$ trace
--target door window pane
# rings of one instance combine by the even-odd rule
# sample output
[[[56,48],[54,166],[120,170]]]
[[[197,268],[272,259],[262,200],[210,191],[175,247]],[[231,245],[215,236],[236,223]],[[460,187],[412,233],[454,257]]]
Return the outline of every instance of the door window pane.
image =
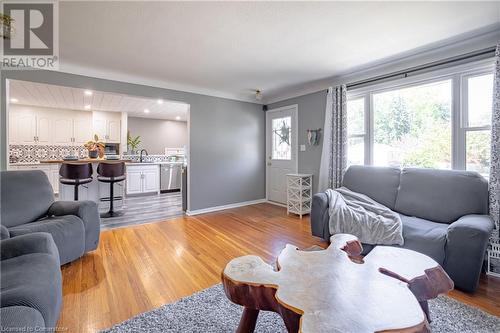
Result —
[[[291,118],[289,115],[288,117],[278,118],[272,119],[272,159],[285,160],[291,160]]]
[[[365,118],[364,102],[364,98],[358,98],[360,99],[349,100],[347,103],[347,114],[348,134],[349,136],[357,134],[364,134],[365,132],[364,128]]]
[[[365,147],[364,141],[365,137],[361,136],[362,137],[354,137],[348,138],[348,165],[364,165],[364,161]]]
[[[381,93],[373,94],[374,136],[373,157],[375,165],[400,167],[451,168],[451,101],[452,95],[451,80],[446,80],[423,85],[405,88]]]
[[[490,143],[491,137],[491,130],[483,130],[479,131],[466,131],[466,170],[476,171],[486,177],[488,177],[490,164],[490,155],[491,147]]]
[[[468,88],[468,126],[473,127],[486,126],[491,125],[492,104],[493,96],[493,74],[487,74],[468,78],[467,86]]]

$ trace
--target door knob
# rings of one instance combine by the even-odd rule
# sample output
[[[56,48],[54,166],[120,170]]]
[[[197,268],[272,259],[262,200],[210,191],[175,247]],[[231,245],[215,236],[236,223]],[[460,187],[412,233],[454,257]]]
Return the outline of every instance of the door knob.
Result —
[[[273,164],[270,162],[268,162],[267,165],[270,166]]]

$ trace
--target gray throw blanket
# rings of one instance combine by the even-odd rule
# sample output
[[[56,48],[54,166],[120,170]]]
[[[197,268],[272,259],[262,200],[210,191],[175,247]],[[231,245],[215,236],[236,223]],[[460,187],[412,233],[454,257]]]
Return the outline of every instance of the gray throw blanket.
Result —
[[[350,190],[344,187],[333,190],[331,189],[325,190],[329,200],[329,230],[331,234],[345,233],[355,235],[362,243],[376,245],[376,244],[385,245],[403,245],[402,224],[399,214],[380,204],[365,195]]]

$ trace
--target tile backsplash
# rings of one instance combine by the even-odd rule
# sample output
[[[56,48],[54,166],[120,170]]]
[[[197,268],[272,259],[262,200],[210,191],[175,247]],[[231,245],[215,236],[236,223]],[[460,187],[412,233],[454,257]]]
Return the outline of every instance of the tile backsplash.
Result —
[[[143,155],[143,161],[148,162],[166,162],[177,161],[181,162],[184,161],[184,157],[176,157],[173,155],[166,155],[163,154],[159,155]],[[130,160],[133,162],[138,162],[140,158],[140,155],[134,154],[125,154],[121,157],[124,159]]]
[[[49,145],[9,145],[9,163],[35,163],[41,160],[48,160],[61,159],[66,156],[71,155],[76,155],[81,158],[88,157],[88,152],[86,148],[82,146],[71,146]]]

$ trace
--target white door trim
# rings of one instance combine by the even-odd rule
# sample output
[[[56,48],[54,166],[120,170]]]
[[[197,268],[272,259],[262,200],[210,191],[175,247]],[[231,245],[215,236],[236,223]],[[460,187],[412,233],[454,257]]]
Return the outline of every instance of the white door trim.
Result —
[[[266,111],[266,127],[265,131],[266,143],[265,166],[266,170],[266,177],[265,181],[266,185],[265,189],[266,193],[266,201],[269,202],[268,195],[268,187],[269,169],[267,164],[268,162],[268,157],[270,153],[269,147],[270,147],[268,134],[269,126],[269,117],[272,113],[290,109],[292,109],[292,112],[295,119],[295,123],[293,125],[293,131],[295,134],[293,138],[295,159],[295,168],[294,172],[298,174],[298,135],[299,137],[298,128],[298,104],[290,105],[269,110]]]

